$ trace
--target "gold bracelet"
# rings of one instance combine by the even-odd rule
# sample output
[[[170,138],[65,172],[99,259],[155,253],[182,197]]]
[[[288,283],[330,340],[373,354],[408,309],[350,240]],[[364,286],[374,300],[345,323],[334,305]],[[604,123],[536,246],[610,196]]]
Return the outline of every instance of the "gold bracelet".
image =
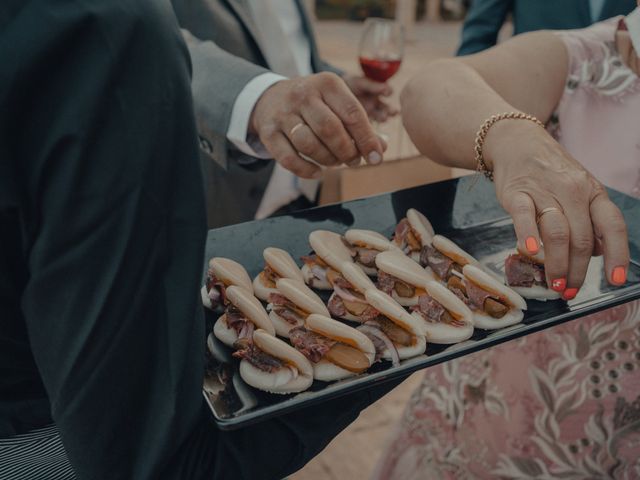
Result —
[[[476,168],[477,172],[484,174],[489,180],[493,181],[493,172],[488,168],[484,159],[483,152],[484,143],[487,135],[491,127],[500,120],[511,119],[519,119],[531,121],[543,128],[545,128],[544,124],[534,116],[520,112],[505,112],[507,113],[495,114],[485,120],[476,134],[475,141],[475,154]]]

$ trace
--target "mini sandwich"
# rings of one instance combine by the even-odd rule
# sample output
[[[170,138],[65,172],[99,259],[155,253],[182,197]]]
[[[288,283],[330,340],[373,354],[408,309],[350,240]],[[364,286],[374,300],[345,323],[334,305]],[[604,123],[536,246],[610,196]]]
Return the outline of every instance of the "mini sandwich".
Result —
[[[406,217],[399,222],[395,229],[392,241],[407,255],[411,257],[414,261],[419,262],[422,249],[430,245],[435,232],[430,222],[424,215],[412,208],[407,210]]]
[[[425,270],[417,263],[399,251],[387,251],[379,254],[376,259],[376,265],[378,268],[378,275],[377,288],[392,296],[393,299],[403,306],[414,306],[418,304],[418,300],[420,296],[425,294],[424,285],[428,282],[436,279],[430,270]]]
[[[463,269],[462,275],[456,274],[451,276],[447,284],[448,288],[468,305],[473,313],[474,327],[489,330],[498,329],[519,323],[523,318],[523,311],[527,309],[526,301],[517,293],[497,280],[486,272],[474,265],[466,265]]]
[[[430,281],[425,284],[426,292],[419,297],[417,306],[412,307],[412,315],[424,321],[427,341],[431,343],[442,344],[451,344],[464,341],[471,337],[474,330],[473,315],[471,311],[463,301],[443,285],[434,281]]]
[[[376,309],[369,305],[364,295],[367,289],[375,289],[375,285],[359,266],[350,262],[344,262],[339,273],[332,270],[329,272],[327,278],[333,287],[334,292],[329,299],[328,304],[328,309],[333,317],[339,318],[356,322],[363,323],[376,318],[379,314]]]
[[[329,270],[339,271],[343,262],[347,261],[351,262],[353,261],[349,250],[343,242],[342,238],[339,234],[324,230],[317,230],[309,234],[309,242],[315,253],[308,256],[302,257],[304,264],[302,271],[305,283],[311,287],[321,290],[331,290],[332,286],[327,279],[327,274]]]
[[[281,249],[273,247],[269,247],[264,250],[263,255],[265,262],[265,268],[255,278],[253,282],[253,289],[257,297],[264,301],[268,301],[269,294],[278,292],[276,288],[276,283],[279,278],[289,278],[303,282],[304,280],[302,273],[289,253]]]
[[[306,318],[312,313],[329,316],[329,312],[327,308],[319,297],[301,281],[281,278],[276,283],[278,293],[270,293],[267,308],[269,312],[269,317],[275,328],[276,334],[289,339],[289,331],[293,328],[304,325]]]
[[[345,233],[343,238],[352,255],[355,262],[367,275],[376,276],[377,272],[375,261],[376,257],[380,252],[392,250],[401,251],[394,244],[382,235],[374,231],[357,229],[350,229]]]
[[[375,320],[372,320],[357,328],[363,333],[369,337],[376,347],[378,354],[383,358],[391,360],[394,365],[399,365],[399,360],[416,356],[426,352],[426,342],[424,324],[425,322],[411,315],[388,295],[376,289],[368,289],[365,294],[368,303],[381,313]]]
[[[229,347],[240,348],[246,343],[250,343],[253,333],[256,328],[260,328],[272,335],[275,335],[275,329],[262,305],[259,300],[246,290],[240,287],[235,286],[231,286],[226,289],[226,294],[228,303],[224,314],[220,316],[214,325],[213,330],[214,335],[222,342]]]
[[[248,274],[242,265],[228,258],[216,257],[210,259],[206,282],[201,291],[203,305],[212,310],[216,310],[217,308],[226,304],[226,289],[228,286],[235,285],[243,288],[252,293],[253,291],[251,280]]]
[[[290,333],[290,340],[294,347],[310,360],[313,366],[313,375],[316,380],[327,381],[333,381],[359,374],[367,370],[375,360],[376,353],[374,345],[366,335],[351,327],[323,315],[313,314],[308,317],[304,326],[294,328]]]
[[[422,251],[420,259],[420,264],[425,267],[429,267],[438,279],[446,283],[454,271],[460,273],[465,265],[469,264],[479,266],[479,263],[469,254],[463,250],[450,240],[440,235],[434,235],[431,246],[426,246]]]
[[[239,370],[241,378],[250,386],[267,392],[282,394],[301,392],[309,388],[313,381],[313,368],[305,356],[283,341],[263,330],[259,329],[253,332],[251,342],[245,347],[234,352],[233,356],[241,359]]]
[[[543,301],[557,299],[561,297],[560,293],[548,288],[544,264],[544,252],[542,247],[539,252],[534,256],[519,250],[515,253],[510,255],[505,262],[505,271],[506,283],[515,291],[525,298],[539,300]]]

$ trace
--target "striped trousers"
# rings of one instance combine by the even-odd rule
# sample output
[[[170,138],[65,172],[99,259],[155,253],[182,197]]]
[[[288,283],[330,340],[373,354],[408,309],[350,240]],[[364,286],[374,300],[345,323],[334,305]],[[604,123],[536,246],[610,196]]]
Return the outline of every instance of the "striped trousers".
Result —
[[[0,439],[0,480],[75,480],[75,475],[67,457],[56,426],[53,425],[6,439]]]

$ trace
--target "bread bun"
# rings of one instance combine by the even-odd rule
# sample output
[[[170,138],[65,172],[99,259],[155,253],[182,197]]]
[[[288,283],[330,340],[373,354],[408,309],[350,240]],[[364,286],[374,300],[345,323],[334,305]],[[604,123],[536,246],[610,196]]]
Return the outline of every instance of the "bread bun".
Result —
[[[354,287],[354,289],[363,294],[367,289],[376,288],[375,285],[359,265],[351,262],[343,262],[341,266],[340,272],[345,279]]]
[[[238,338],[238,336],[235,330],[229,327],[226,321],[226,314],[224,314],[219,317],[215,323],[213,328],[213,332],[214,336],[227,346],[232,347]]]
[[[458,246],[452,241],[441,235],[435,235],[432,240],[432,246],[446,256],[463,266],[467,264],[475,265],[479,265],[479,262],[473,257]]]
[[[297,327],[304,325],[304,320],[301,320],[294,325],[290,323],[283,318],[272,309],[269,313],[269,317],[275,329],[276,335],[288,339],[290,336],[290,330]]]
[[[253,291],[256,297],[263,301],[267,302],[270,294],[275,293],[279,293],[277,289],[266,286],[262,279],[262,271],[254,278],[253,283]]]
[[[356,375],[355,373],[340,367],[333,363],[325,359],[321,359],[320,361],[312,365],[313,369],[313,375],[314,379],[327,382],[335,381],[354,376]]]
[[[353,261],[350,251],[344,244],[340,235],[334,232],[323,230],[317,230],[309,233],[309,242],[316,255],[335,270],[339,272],[341,264],[345,261]]]
[[[278,291],[290,301],[301,309],[309,313],[313,313],[328,316],[330,316],[329,312],[320,297],[302,282],[287,278],[281,278],[276,283]]]
[[[523,319],[524,315],[523,311],[518,309],[511,309],[501,318],[494,318],[482,311],[474,311],[474,327],[487,330],[496,330],[520,323]]]
[[[376,266],[382,271],[397,278],[402,281],[416,287],[423,288],[427,282],[436,280],[435,276],[430,270],[426,270],[407,256],[397,251],[382,252],[376,256]]]
[[[396,349],[400,360],[414,357],[423,354],[426,350],[426,346],[427,344],[425,336],[417,336],[415,345],[407,346],[402,346],[396,345]],[[382,358],[389,360],[393,359],[387,349],[382,354]]]
[[[523,310],[527,309],[526,301],[517,293],[512,289],[503,284],[477,266],[471,265],[465,265],[463,268],[463,274],[468,281],[471,281],[483,289],[508,302],[510,306],[516,309]]]
[[[239,309],[247,319],[253,322],[257,328],[262,329],[271,335],[275,335],[275,330],[264,308],[258,299],[249,293],[243,288],[235,286],[229,286],[226,291],[229,302]]]
[[[524,298],[529,299],[541,301],[554,300],[561,298],[561,293],[555,291],[549,288],[543,287],[539,285],[534,285],[530,287],[522,287],[510,286],[510,288]]]
[[[365,292],[365,297],[368,303],[391,321],[414,335],[419,337],[425,335],[424,322],[419,321],[411,315],[390,296],[380,290],[374,289],[370,289]]]
[[[289,278],[304,282],[304,279],[299,267],[289,253],[282,249],[273,247],[268,247],[263,252],[263,257],[265,261],[271,268],[275,272],[282,278]]]
[[[252,365],[248,360],[243,359],[240,364],[240,375],[247,384],[264,391],[282,394],[300,392],[305,390],[311,386],[313,379],[313,369],[307,358],[291,346],[262,330],[256,330],[253,335],[253,341],[259,349],[272,356],[283,360],[292,367],[284,368],[272,373],[265,372]],[[291,368],[297,370],[295,375]]]
[[[426,284],[426,290],[428,294],[445,308],[455,318],[466,323],[473,324],[473,313],[465,303],[451,291],[439,282],[435,281],[431,281]]]
[[[362,247],[374,250],[383,251],[392,250],[402,252],[399,248],[384,236],[377,232],[369,230],[357,229],[350,229],[345,232],[344,236],[349,243],[355,247]]]
[[[435,234],[435,232],[427,217],[417,210],[412,208],[407,210],[406,217],[410,226],[417,236],[417,239],[423,246],[430,245]]]
[[[332,290],[333,288],[326,278],[322,279],[316,278],[312,271],[311,267],[305,263],[301,269],[305,284],[319,290]]]
[[[311,314],[306,320],[306,325],[308,329],[323,336],[327,337],[358,349],[363,352],[368,359],[370,366],[373,362],[375,357],[375,347],[369,338],[361,332],[352,327],[323,315]]]
[[[215,276],[228,286],[231,285],[235,285],[246,289],[248,292],[253,293],[252,282],[247,272],[243,266],[234,260],[222,257],[214,257],[209,260],[209,269],[213,272]]]

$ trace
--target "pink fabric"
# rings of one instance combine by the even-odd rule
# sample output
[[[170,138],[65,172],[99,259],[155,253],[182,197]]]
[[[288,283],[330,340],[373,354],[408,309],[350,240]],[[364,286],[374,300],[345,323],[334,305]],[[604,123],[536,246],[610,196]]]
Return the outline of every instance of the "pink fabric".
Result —
[[[422,384],[414,393],[402,420],[378,466],[375,478],[389,480],[458,479],[609,479],[640,479],[640,302],[634,302],[549,329],[427,370]],[[640,79],[622,64],[614,49],[616,19],[583,30],[561,33],[571,58],[565,93],[549,126],[550,130],[563,145],[604,183],[627,193],[639,196],[640,156]]]

